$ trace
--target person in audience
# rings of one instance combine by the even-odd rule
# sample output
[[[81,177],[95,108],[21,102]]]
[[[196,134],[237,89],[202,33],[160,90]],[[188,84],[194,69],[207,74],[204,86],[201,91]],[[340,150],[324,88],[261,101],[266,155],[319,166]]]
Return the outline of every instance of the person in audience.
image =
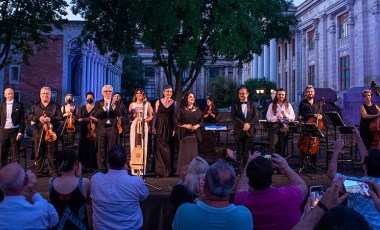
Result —
[[[253,229],[252,216],[248,209],[243,206],[238,206],[229,203],[229,198],[235,183],[235,172],[232,166],[228,164],[225,160],[220,159],[210,166],[206,173],[204,181],[201,187],[202,200],[199,200],[195,203],[186,203],[180,206],[177,211],[172,224],[173,230],[182,229],[180,230],[195,229],[199,230],[204,229],[224,229],[228,230],[235,229],[244,230]]]
[[[370,184],[372,186],[373,190],[373,191],[371,190],[369,191],[371,199],[372,199],[377,210],[380,212],[380,185],[373,181],[368,181],[367,179],[366,183]]]
[[[353,136],[357,144],[361,158],[362,166],[364,172],[364,176],[360,178],[352,177],[346,177],[345,175],[337,173],[337,169],[338,159],[340,153],[344,145],[343,140],[339,138],[335,141],[333,154],[329,164],[328,169],[327,176],[332,179],[339,177],[345,177],[348,179],[353,179],[365,181],[372,181],[377,184],[380,184],[380,149],[371,149],[367,152],[366,146],[364,144],[360,136],[360,134],[357,128],[353,128]],[[380,229],[380,214],[377,210],[375,206],[374,201],[366,196],[355,194],[350,194],[348,197],[348,201],[347,203],[348,207],[351,207],[361,214],[366,220],[373,229]]]
[[[259,152],[250,155],[248,162],[237,186],[236,190],[235,205],[243,205],[250,210],[254,218],[254,223],[255,229],[291,229],[299,220],[301,216],[300,206],[308,192],[307,186],[304,180],[291,168],[283,157],[278,154],[273,154],[271,161],[263,157]],[[288,179],[290,184],[282,187],[276,187],[272,185],[272,178],[274,171],[273,167],[280,169]]]
[[[3,191],[5,196],[4,199],[0,204],[0,229],[49,229],[55,226],[58,222],[58,215],[54,207],[36,191],[37,187],[37,179],[35,174],[30,170],[25,171],[23,167],[16,163],[11,163],[0,169],[0,187]],[[25,192],[32,197],[32,203],[28,201],[24,195]]]
[[[173,187],[170,197],[171,202],[174,206],[172,215],[173,219],[176,212],[179,206],[185,203],[192,203],[199,196],[200,190],[200,181],[205,175],[209,167],[209,165],[203,158],[198,156],[193,159],[187,168],[187,172],[184,172],[182,176],[184,180],[180,183]]]
[[[99,172],[93,175],[91,179],[91,195],[93,210],[93,227],[95,230],[100,229],[140,229],[143,225],[143,217],[140,202],[148,197],[149,193],[147,188],[142,178],[137,176],[130,176],[128,173],[128,169],[127,154],[121,145],[114,145],[108,153],[107,158],[108,166],[109,170],[106,174]]]
[[[62,171],[62,176],[58,177],[51,177],[49,184],[49,199],[56,209],[60,217],[57,229],[88,229],[89,225],[88,224],[87,211],[86,204],[89,203],[90,187],[90,182],[88,178],[81,178],[82,166],[78,159],[76,152],[71,148],[65,148],[62,157],[60,167]]]

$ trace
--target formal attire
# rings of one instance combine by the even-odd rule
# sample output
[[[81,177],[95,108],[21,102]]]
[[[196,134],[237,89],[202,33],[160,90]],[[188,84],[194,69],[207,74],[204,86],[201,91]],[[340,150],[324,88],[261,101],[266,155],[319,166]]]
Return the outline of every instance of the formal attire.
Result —
[[[371,144],[374,140],[373,135],[370,131],[369,128],[370,124],[373,119],[377,119],[378,118],[366,119],[365,119],[361,116],[359,129],[361,138],[363,141],[368,151],[371,147]],[[368,106],[364,104],[363,105],[365,110],[368,115],[375,115],[379,112],[378,111],[375,104],[373,102],[371,106]]]
[[[0,130],[1,144],[0,148],[1,160],[1,167],[7,164],[8,153],[10,148],[12,152],[12,161],[19,163],[19,143],[16,139],[19,134],[23,134],[25,130],[24,113],[24,108],[22,104],[18,102],[14,101],[7,101],[0,104]]]
[[[3,201],[0,204],[0,229],[4,230],[25,229],[49,229],[55,226],[58,222],[59,218],[57,213],[53,205],[51,204],[38,193],[36,193],[32,198],[32,203],[27,200],[25,196],[5,196]]]
[[[226,207],[221,208],[217,208],[209,206],[201,201],[197,201],[195,204],[187,203],[179,207],[176,214],[171,227],[175,230],[191,230],[195,229],[200,230],[207,230],[211,229],[230,230],[234,229],[245,230],[253,230],[253,225],[252,216],[250,212],[246,207],[242,206],[236,206],[233,204],[231,204]]]
[[[40,102],[35,103],[31,108],[30,112],[27,117],[29,122],[34,122],[35,128],[33,134],[33,139],[35,158],[35,170],[36,174],[42,174],[44,166],[44,161],[46,157],[48,161],[48,168],[50,175],[55,175],[58,169],[57,154],[57,141],[45,141],[44,137],[46,134],[43,127],[44,124],[39,121],[40,117],[45,115],[50,118],[50,122],[53,127],[53,131],[56,132],[62,119],[62,113],[59,105],[55,101],[50,101],[46,107]]]
[[[289,129],[287,123],[291,122],[295,120],[295,114],[292,106],[289,102],[287,107],[285,104],[280,105],[278,104],[275,112],[273,112],[273,103],[271,103],[268,108],[266,116],[267,120],[273,124],[269,133],[270,147],[270,153],[276,153],[281,154],[283,157],[285,154],[286,145],[288,140],[288,133]],[[278,115],[285,114],[283,119],[279,120]]]
[[[63,194],[55,190],[54,186],[54,182],[57,177],[53,177],[49,184],[49,197],[50,201],[56,209],[60,218],[58,225],[57,224],[56,229],[63,229],[72,230],[76,229],[80,230],[84,230],[88,229],[88,221],[86,203],[87,205],[87,200],[83,194],[83,185],[82,178],[79,178],[78,185],[74,190],[69,193]]]
[[[126,170],[115,170],[111,169],[105,174],[99,172],[93,175],[91,179],[91,195],[93,210],[93,226],[95,230],[102,229],[131,229],[129,230],[140,229],[143,225],[143,217],[140,202],[148,197],[149,193],[147,188],[142,178],[135,176],[130,176]]]
[[[81,123],[78,150],[78,158],[82,165],[89,168],[97,168],[96,157],[97,148],[96,147],[96,140],[89,140],[87,136],[89,132],[88,125],[90,124],[89,117],[94,111],[95,107],[88,111],[85,104],[79,111],[78,115],[78,119],[79,118],[83,119]],[[96,125],[95,121],[93,124]]]
[[[111,104],[111,100],[107,101],[103,99],[95,103],[93,116],[98,119],[97,136],[97,143],[98,147],[97,156],[97,161],[98,169],[104,171],[107,169],[106,158],[106,152],[116,144],[117,132],[117,117],[120,116],[120,113],[115,105],[113,107]],[[106,108],[103,107],[106,102]]]
[[[192,160],[194,158],[198,156],[198,141],[201,142],[202,140],[201,132],[200,131],[201,127],[193,131],[185,128],[179,127],[185,124],[189,124],[193,126],[198,125],[203,126],[202,111],[197,107],[192,110],[187,109],[182,107],[177,111],[176,118],[175,122],[178,128],[177,131],[177,135],[180,142],[179,145],[179,149],[178,162],[176,172],[177,175],[181,175],[181,167],[184,165],[188,165]]]
[[[252,150],[253,146],[253,139],[255,135],[254,119],[257,117],[257,108],[256,103],[250,101],[246,102],[237,101],[231,105],[231,117],[234,124],[234,129],[233,134],[235,138],[235,142],[237,159],[239,163],[239,169],[243,170],[246,162],[248,158],[248,153]],[[242,131],[245,123],[250,123],[250,129],[246,131]]]
[[[148,115],[148,109],[150,106],[149,102],[142,103],[132,102],[131,106],[133,115],[139,113],[141,118],[144,122],[139,121],[137,116],[133,119],[130,130],[130,148],[131,158],[140,158],[136,161],[142,162],[143,166],[136,165],[136,169],[143,169],[143,175],[147,174],[146,173],[146,165],[148,153],[148,146],[149,138],[148,140],[149,130],[148,123],[144,121]],[[141,145],[143,151],[143,155],[139,156],[134,156],[134,150],[137,145]],[[135,166],[131,166],[132,169],[131,172],[134,176],[141,172],[132,168]],[[137,130],[137,126],[141,125],[142,130]],[[142,133],[138,135],[138,132]]]
[[[125,132],[127,129],[127,122],[125,122],[129,119],[125,119],[128,117],[128,109],[122,101],[118,101],[116,104],[116,110],[118,110],[120,114],[119,120],[120,119],[121,119],[120,121],[118,120],[117,126],[118,130],[118,133],[116,143],[120,145],[123,145],[125,141],[124,138]],[[122,130],[122,132],[120,134],[119,131],[120,127]]]
[[[174,101],[169,107],[165,107],[161,100],[158,100],[159,104],[156,116],[155,128],[156,130],[156,141],[155,164],[155,172],[157,175],[166,177],[172,175],[173,165],[173,151],[174,142],[172,137],[174,128]]]
[[[72,106],[72,109],[68,110],[65,105],[61,107],[61,112],[62,112],[65,124],[64,123],[64,128],[62,131],[62,136],[61,140],[62,140],[63,147],[67,146],[71,146],[74,145],[75,135],[75,122],[74,118],[77,117],[78,113],[78,109],[76,106]],[[72,129],[66,128],[71,121],[74,126],[74,129]],[[67,117],[63,115],[66,113],[68,112],[72,112],[73,115],[71,117]],[[69,119],[73,119],[70,121],[69,122]]]
[[[218,110],[214,105],[210,110],[209,108],[207,105],[206,108],[204,112],[203,111],[203,116],[207,115],[209,111],[211,111],[211,113],[216,117],[212,117],[210,114],[206,117],[203,117],[203,120],[204,124],[215,124],[217,120],[216,120],[218,112]]]

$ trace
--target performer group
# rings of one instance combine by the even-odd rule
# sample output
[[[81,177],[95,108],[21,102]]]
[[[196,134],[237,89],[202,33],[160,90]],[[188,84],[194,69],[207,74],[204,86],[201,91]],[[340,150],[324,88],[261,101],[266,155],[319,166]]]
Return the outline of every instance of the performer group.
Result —
[[[174,175],[180,175],[182,167],[188,165],[198,154],[198,145],[202,144],[202,134],[203,126],[209,124],[217,124],[218,118],[218,111],[212,98],[208,98],[206,102],[206,109],[202,112],[195,102],[195,95],[191,92],[186,93],[178,106],[173,98],[173,88],[168,85],[163,88],[162,98],[156,101],[153,106],[149,102],[144,89],[140,88],[135,90],[131,104],[127,108],[121,100],[121,93],[113,91],[112,85],[105,85],[102,89],[102,98],[95,102],[94,92],[86,92],[86,104],[79,108],[74,105],[74,98],[72,94],[67,94],[64,99],[66,104],[61,106],[52,100],[50,87],[42,87],[40,91],[40,100],[31,106],[29,113],[25,115],[24,109],[22,104],[14,100],[14,91],[10,88],[5,89],[4,94],[6,101],[0,105],[1,144],[0,148],[1,158],[1,167],[8,163],[8,152],[12,152],[12,162],[18,162],[19,142],[28,124],[34,127],[33,136],[33,154],[35,158],[35,171],[37,175],[43,175],[46,160],[49,175],[56,175],[59,171],[58,140],[62,141],[62,148],[74,145],[76,130],[76,125],[80,124],[79,132],[78,155],[79,160],[85,168],[94,170],[107,171],[107,151],[116,144],[123,144],[126,124],[130,125],[129,141],[130,167],[132,175],[145,175],[147,171],[147,159],[154,159],[153,169],[157,177],[168,177]],[[235,143],[238,168],[241,172],[246,164],[249,154],[253,149],[253,141],[256,134],[255,123],[258,119],[258,112],[256,103],[249,100],[249,91],[245,86],[238,89],[237,101],[232,103],[230,116],[234,125],[233,132]],[[267,103],[264,114],[269,127],[268,138],[270,143],[268,152],[285,155],[289,132],[289,124],[296,121],[296,117],[292,106],[288,101],[285,89],[281,88],[271,93],[271,98]],[[315,91],[313,86],[309,85],[304,89],[304,99],[300,102],[298,114],[300,123],[315,123],[318,128],[323,121],[322,103],[314,100]],[[366,89],[363,93],[364,102],[360,108],[361,118],[360,131],[367,148],[371,147],[372,137],[369,131],[370,120],[378,117],[380,109],[377,105],[371,103],[371,91]],[[316,167],[316,158],[315,149],[311,148],[317,140],[309,133],[301,132],[299,141],[300,157],[300,166],[302,170],[306,156]],[[178,151],[178,159],[176,168],[174,164],[174,151]],[[153,157],[149,158],[148,152],[153,152]]]

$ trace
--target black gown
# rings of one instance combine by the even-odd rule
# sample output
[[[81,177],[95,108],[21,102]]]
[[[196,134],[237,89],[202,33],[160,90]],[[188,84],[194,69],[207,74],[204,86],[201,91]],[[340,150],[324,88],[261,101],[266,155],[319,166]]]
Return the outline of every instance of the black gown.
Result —
[[[172,174],[173,166],[173,139],[172,135],[174,127],[174,103],[172,103],[167,109],[163,104],[161,100],[159,100],[159,104],[155,126],[156,132],[156,143],[155,166],[155,173],[159,176],[167,177]]]
[[[362,117],[361,116],[359,132],[360,130],[360,135],[368,151],[369,148],[370,150],[371,144],[373,141],[373,136],[369,129],[369,126],[372,120],[377,118],[367,119],[365,119]],[[373,102],[372,106],[368,106],[364,104],[363,105],[368,115],[374,115],[378,113],[378,111],[375,104]]]
[[[97,168],[96,155],[96,142],[94,139],[93,141],[88,139],[87,137],[88,131],[89,117],[92,112],[93,112],[94,108],[89,112],[87,111],[86,106],[83,106],[80,110],[78,116],[78,118],[82,118],[83,119],[80,130],[80,133],[78,149],[78,158],[82,165],[89,168]]]

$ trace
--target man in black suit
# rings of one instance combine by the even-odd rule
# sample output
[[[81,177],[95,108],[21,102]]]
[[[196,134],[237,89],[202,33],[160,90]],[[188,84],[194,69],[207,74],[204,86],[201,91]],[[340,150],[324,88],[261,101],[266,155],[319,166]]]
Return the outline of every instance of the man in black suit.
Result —
[[[110,149],[116,144],[117,136],[117,117],[121,116],[121,115],[116,105],[116,101],[112,100],[112,96],[113,88],[111,85],[104,85],[102,91],[103,99],[98,101],[95,103],[94,112],[92,116],[98,120],[97,145],[98,143],[97,162],[99,171],[107,171],[106,157],[106,151]]]
[[[18,163],[19,161],[19,141],[22,137],[25,129],[24,114],[24,108],[22,104],[14,100],[14,91],[10,88],[6,88],[4,91],[4,96],[6,99],[6,101],[0,104],[0,132],[1,144],[0,148],[1,160],[1,167],[7,164],[9,145],[9,143],[12,151],[12,161]]]
[[[236,151],[237,159],[239,163],[239,170],[243,170],[244,167],[248,158],[248,152],[252,149],[253,145],[253,139],[255,134],[254,121],[257,115],[257,107],[255,102],[251,102],[248,100],[249,94],[248,89],[242,86],[239,90],[239,101],[232,104],[231,109],[231,117],[233,121],[234,125],[234,131]]]

